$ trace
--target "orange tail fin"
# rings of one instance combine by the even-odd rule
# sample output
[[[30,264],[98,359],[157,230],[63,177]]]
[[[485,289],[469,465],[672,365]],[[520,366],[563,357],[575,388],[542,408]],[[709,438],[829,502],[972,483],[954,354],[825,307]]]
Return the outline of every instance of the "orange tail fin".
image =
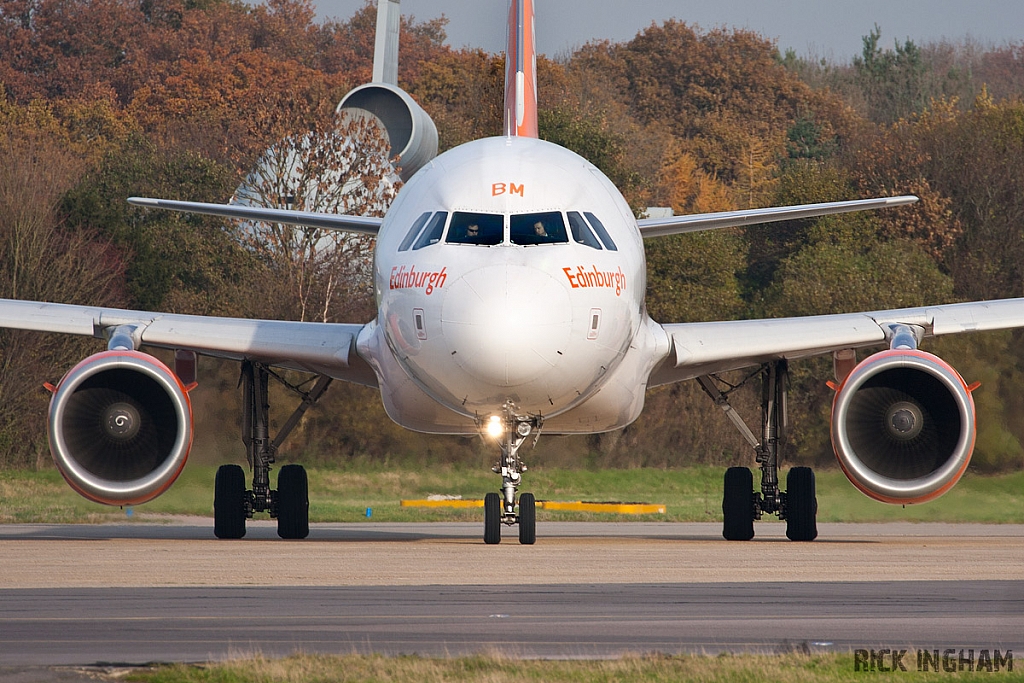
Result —
[[[506,56],[505,85],[505,112],[504,117],[505,135],[538,138],[536,61],[533,0],[509,0],[509,17]]]

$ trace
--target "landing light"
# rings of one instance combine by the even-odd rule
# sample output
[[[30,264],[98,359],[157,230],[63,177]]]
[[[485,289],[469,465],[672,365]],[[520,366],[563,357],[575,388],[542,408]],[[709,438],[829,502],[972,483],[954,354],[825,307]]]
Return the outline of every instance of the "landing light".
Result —
[[[489,436],[496,438],[500,437],[503,434],[504,428],[501,417],[493,414],[489,419],[486,425],[486,431]]]

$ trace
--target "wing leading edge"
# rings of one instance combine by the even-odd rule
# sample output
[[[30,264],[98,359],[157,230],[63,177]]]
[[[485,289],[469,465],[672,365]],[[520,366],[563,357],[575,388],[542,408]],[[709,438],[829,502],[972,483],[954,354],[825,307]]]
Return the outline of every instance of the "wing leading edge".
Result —
[[[319,213],[237,205],[229,205],[136,197],[132,197],[127,200],[130,204],[141,207],[162,209],[181,212],[205,214],[244,220],[278,223],[324,229],[346,231],[376,236],[383,218]]]
[[[842,213],[893,207],[911,204],[919,201],[915,195],[788,206],[678,216],[654,219],[638,219],[638,226],[644,238],[755,224],[807,218]]]
[[[1019,298],[871,312],[788,318],[670,324],[661,325],[671,340],[671,352],[651,376],[649,385],[653,386],[694,378],[702,375],[748,367],[771,360],[803,358],[839,350],[883,345],[891,336],[896,325],[912,326],[921,332],[923,338],[966,332],[1006,329],[1024,326],[1024,298]]]

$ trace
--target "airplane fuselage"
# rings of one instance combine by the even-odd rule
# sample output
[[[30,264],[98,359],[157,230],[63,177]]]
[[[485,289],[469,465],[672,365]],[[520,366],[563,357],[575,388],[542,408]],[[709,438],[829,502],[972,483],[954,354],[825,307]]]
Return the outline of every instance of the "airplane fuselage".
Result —
[[[533,138],[499,137],[470,142],[441,155],[419,171],[403,189],[381,226],[375,257],[374,280],[379,313],[376,327],[361,339],[362,356],[374,359],[381,386],[405,386],[405,391],[384,392],[384,402],[390,415],[401,425],[426,431],[475,431],[480,420],[510,402],[522,413],[543,416],[550,430],[593,431],[595,421],[607,430],[629,424],[641,406],[645,377],[630,361],[631,348],[649,356],[656,332],[644,312],[645,264],[642,241],[630,208],[613,184],[591,163],[564,148]],[[556,419],[577,409],[601,392],[621,369],[633,378],[618,382],[639,397],[611,409],[586,410],[559,429]],[[443,429],[428,426],[441,412],[448,415]],[[437,406],[413,405],[432,400]],[[416,416],[427,411],[430,421]]]

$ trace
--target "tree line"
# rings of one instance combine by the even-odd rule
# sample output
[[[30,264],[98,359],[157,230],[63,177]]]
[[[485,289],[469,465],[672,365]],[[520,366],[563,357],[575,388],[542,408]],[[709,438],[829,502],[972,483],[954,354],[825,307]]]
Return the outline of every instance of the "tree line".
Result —
[[[747,30],[708,29],[670,19],[623,42],[593,41],[558,59],[539,58],[540,136],[579,152],[610,176],[638,214],[655,205],[686,213],[913,193],[922,199],[913,207],[647,240],[648,309],[661,322],[842,312],[1024,295],[1024,101],[1024,45],[886,42],[878,26],[868,30],[862,53],[841,64],[780,52],[772,41]],[[343,245],[344,260],[327,263],[307,234],[260,234],[220,219],[141,210],[125,204],[131,194],[224,203],[283,139],[331,141],[334,107],[347,90],[371,79],[375,9],[370,1],[348,19],[317,22],[306,0],[272,0],[256,6],[233,0],[0,0],[0,294],[7,297],[203,314],[361,322],[374,316],[366,242]],[[647,408],[638,423],[613,434],[540,440],[536,460],[566,465],[671,466],[695,462],[749,463],[749,449],[692,382],[649,391]],[[442,150],[501,130],[504,56],[445,45],[444,20],[409,21],[402,22],[399,82],[436,121]],[[337,384],[286,445],[288,457],[309,462],[474,461],[494,455],[478,440],[417,437],[389,423],[373,391]],[[96,347],[93,341],[0,331],[0,464],[7,467],[46,466],[45,393],[40,389]],[[1018,389],[1024,365],[1024,336],[1008,331],[929,343],[970,381],[981,380],[975,466],[992,471],[1024,465],[1024,401]],[[831,363],[824,359],[793,364],[789,459],[807,464],[827,465]],[[232,433],[238,418],[233,364],[204,361],[197,403],[198,432]],[[737,396],[740,411],[756,422],[756,391]],[[303,261],[280,257],[294,244],[305,244]],[[223,458],[240,457],[240,447],[215,439],[211,450],[235,449]]]

